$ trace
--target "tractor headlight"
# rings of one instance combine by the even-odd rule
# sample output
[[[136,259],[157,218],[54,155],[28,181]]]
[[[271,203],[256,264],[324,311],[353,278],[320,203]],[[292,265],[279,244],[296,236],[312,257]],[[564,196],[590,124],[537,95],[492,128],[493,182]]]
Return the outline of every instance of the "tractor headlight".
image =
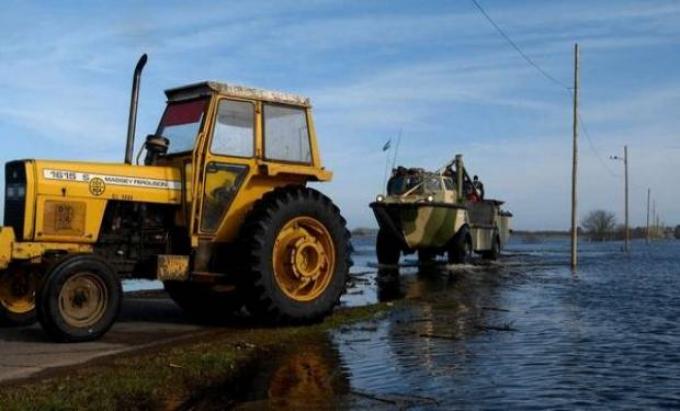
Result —
[[[6,188],[6,198],[10,200],[19,199],[25,197],[25,190],[26,190],[24,186],[19,184],[11,184],[13,185],[8,185]]]
[[[382,202],[384,201],[384,197],[383,195],[379,195],[376,197],[376,201],[378,202]]]
[[[432,195],[428,195],[426,199],[428,203],[429,202],[433,202],[434,201],[434,197]]]

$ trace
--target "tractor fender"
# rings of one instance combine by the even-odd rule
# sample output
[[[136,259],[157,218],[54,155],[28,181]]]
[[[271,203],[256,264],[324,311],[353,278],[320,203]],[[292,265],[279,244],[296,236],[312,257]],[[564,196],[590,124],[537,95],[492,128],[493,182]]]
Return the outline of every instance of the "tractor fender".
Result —
[[[12,255],[13,245],[16,239],[14,231],[12,227],[0,227],[0,270],[3,270],[7,268],[12,259]]]

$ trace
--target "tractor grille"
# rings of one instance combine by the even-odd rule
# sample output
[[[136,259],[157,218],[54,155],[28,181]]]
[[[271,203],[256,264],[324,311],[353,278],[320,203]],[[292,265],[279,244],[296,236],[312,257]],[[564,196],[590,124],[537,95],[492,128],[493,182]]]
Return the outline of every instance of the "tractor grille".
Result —
[[[12,227],[18,240],[23,240],[26,203],[26,166],[24,161],[14,161],[6,164],[5,169],[5,177],[6,181],[5,188],[5,201],[4,226]]]

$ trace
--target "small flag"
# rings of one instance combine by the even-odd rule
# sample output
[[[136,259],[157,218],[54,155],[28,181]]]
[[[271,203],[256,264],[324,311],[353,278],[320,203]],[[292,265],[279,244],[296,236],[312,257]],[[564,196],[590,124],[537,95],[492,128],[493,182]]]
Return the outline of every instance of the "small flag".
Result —
[[[388,139],[388,140],[384,145],[382,149],[383,152],[388,150],[391,146],[391,139]]]

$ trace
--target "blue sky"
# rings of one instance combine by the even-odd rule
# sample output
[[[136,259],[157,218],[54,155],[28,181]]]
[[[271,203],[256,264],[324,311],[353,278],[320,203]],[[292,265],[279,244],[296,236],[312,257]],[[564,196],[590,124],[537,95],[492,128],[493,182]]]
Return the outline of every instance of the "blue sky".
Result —
[[[403,130],[399,163],[436,169],[457,153],[464,153],[467,166],[484,180],[488,196],[504,199],[515,216],[515,228],[562,229],[569,227],[571,123],[571,101],[567,92],[544,78],[507,45],[469,1],[348,1],[172,2],[96,1],[41,5],[19,1],[4,1],[0,22],[0,130],[2,160],[37,158],[122,161],[131,71],[141,52],[149,53],[142,85],[137,139],[154,130],[163,108],[165,88],[202,80],[212,79],[301,93],[312,98],[324,163],[335,172],[334,182],[319,187],[338,203],[352,226],[375,225],[367,205],[382,188],[385,161],[382,145]],[[663,220],[680,225],[680,114],[680,1],[576,1],[564,2],[479,0],[486,10],[534,61],[563,83],[572,83],[573,42],[581,46],[581,110],[592,141],[581,138],[580,211],[603,207],[622,215],[623,181],[621,164],[607,159],[629,145],[631,178],[631,223],[644,224],[647,187],[651,187]]]

